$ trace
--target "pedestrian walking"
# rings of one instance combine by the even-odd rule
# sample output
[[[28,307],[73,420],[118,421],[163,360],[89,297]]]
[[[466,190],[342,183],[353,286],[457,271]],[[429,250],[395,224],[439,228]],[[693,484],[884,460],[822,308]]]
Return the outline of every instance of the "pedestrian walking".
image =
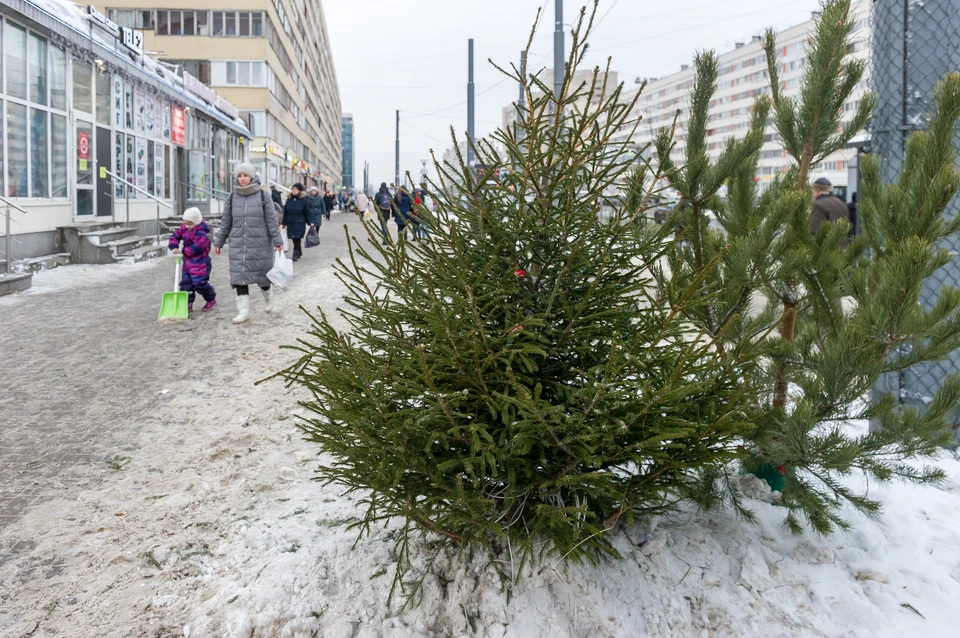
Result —
[[[422,214],[422,210],[428,210],[428,193],[425,183],[421,183],[420,188],[415,192],[413,218],[413,229],[414,241],[421,239],[426,239],[426,226]]]
[[[315,227],[310,218],[308,204],[303,184],[297,183],[292,186],[291,191],[284,205],[282,228],[286,229],[288,238],[293,242],[293,252],[292,259],[295,263],[302,255],[302,239],[307,231],[308,227]]]
[[[364,192],[361,191],[357,196],[356,201],[356,211],[361,218],[362,218],[369,206],[369,199]]]
[[[336,204],[336,198],[332,192],[327,191],[324,196],[324,202],[326,210],[326,217],[328,221],[330,219],[330,215]]]
[[[399,237],[405,239],[406,237],[406,226],[413,223],[413,211],[414,201],[407,190],[401,187],[397,191],[395,198],[396,209],[395,216],[396,222],[398,226]]]
[[[174,254],[184,254],[184,262],[180,287],[180,291],[189,291],[188,300],[188,308],[191,312],[198,292],[205,301],[202,311],[211,311],[217,304],[215,290],[209,281],[212,270],[212,263],[210,256],[211,242],[209,236],[211,229],[203,219],[201,211],[193,206],[183,213],[183,223],[173,234],[167,244]]]
[[[315,226],[320,227],[323,219],[326,215],[326,207],[324,199],[320,194],[318,187],[314,186],[309,189],[307,200],[310,220]]]
[[[389,220],[393,210],[393,199],[385,182],[381,184],[379,191],[376,194],[374,199],[379,217],[383,238],[383,243],[387,245],[389,238],[389,234],[386,224]]]
[[[832,193],[833,188],[831,183],[826,177],[821,177],[813,183],[814,198],[813,212],[810,229],[812,234],[817,234],[824,222],[835,222],[841,219],[849,221],[849,210],[846,204]]]
[[[273,185],[270,186],[271,193],[271,197],[274,202],[282,206],[283,204],[282,200],[282,196],[279,190]]]
[[[236,289],[238,314],[232,321],[238,324],[248,320],[250,307],[249,298],[249,285],[257,285],[261,288],[265,301],[264,311],[269,313],[273,311],[271,282],[266,276],[274,265],[275,251],[283,251],[283,243],[271,196],[261,186],[254,167],[248,163],[238,165],[234,188],[226,203],[214,244],[217,256],[229,238],[230,246],[229,258],[231,285]]]

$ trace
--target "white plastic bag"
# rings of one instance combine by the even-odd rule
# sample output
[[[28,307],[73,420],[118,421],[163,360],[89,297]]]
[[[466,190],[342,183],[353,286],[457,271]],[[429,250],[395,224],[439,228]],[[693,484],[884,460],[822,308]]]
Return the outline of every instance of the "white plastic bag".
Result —
[[[280,251],[276,251],[274,267],[267,273],[267,278],[275,285],[284,290],[290,286],[293,278],[293,262]]]
[[[291,242],[287,235],[287,232],[285,228],[281,228],[281,234],[283,242],[283,248],[285,252],[289,251]]]
[[[363,214],[363,219],[367,221],[369,221],[373,219],[373,213],[368,207]]]

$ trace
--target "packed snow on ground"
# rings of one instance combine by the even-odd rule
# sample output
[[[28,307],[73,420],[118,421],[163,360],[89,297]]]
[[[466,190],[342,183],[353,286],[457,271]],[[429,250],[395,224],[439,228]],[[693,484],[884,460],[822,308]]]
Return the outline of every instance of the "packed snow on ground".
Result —
[[[313,469],[325,460],[318,449],[302,440],[294,422],[305,413],[295,402],[301,395],[277,382],[253,385],[288,362],[291,354],[275,348],[304,334],[308,323],[296,305],[319,305],[329,312],[338,305],[342,289],[330,272],[314,272],[309,251],[289,292],[278,294],[278,314],[266,318],[254,297],[253,322],[237,327],[204,315],[180,330],[222,330],[222,352],[208,354],[202,378],[162,388],[143,378],[141,390],[158,396],[156,412],[135,427],[135,440],[117,442],[117,461],[73,485],[62,499],[33,509],[0,532],[0,548],[29,543],[27,555],[5,561],[0,549],[0,635],[254,637],[514,637],[835,637],[956,636],[960,613],[960,462],[946,452],[938,462],[949,477],[938,489],[905,485],[869,486],[870,495],[883,503],[884,511],[875,521],[846,510],[855,530],[826,537],[792,535],[782,527],[783,513],[760,483],[743,481],[759,523],[745,524],[728,511],[701,513],[689,509],[610,535],[624,559],[596,566],[568,565],[552,560],[526,567],[515,587],[506,592],[501,576],[516,568],[509,555],[463,557],[441,562],[436,573],[427,576],[421,605],[405,610],[386,604],[396,563],[394,537],[399,520],[359,540],[347,527],[363,515],[359,494],[345,495],[342,487],[312,482]],[[421,565],[429,554],[418,542],[412,549],[414,562]]]
[[[158,267],[159,262],[154,259],[131,264],[122,263],[102,265],[81,264],[62,266],[39,272],[32,276],[32,288],[0,298],[0,303],[15,303],[22,298],[40,294],[49,294],[74,289],[102,286],[112,283],[120,278]],[[173,290],[174,271],[170,271],[170,289]]]

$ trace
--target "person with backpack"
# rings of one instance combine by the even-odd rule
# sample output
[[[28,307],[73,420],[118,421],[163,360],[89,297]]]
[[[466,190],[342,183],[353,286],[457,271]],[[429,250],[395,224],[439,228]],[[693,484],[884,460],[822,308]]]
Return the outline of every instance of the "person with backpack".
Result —
[[[237,325],[249,319],[249,285],[260,285],[265,301],[264,311],[269,313],[273,311],[271,283],[266,274],[273,268],[276,252],[283,251],[283,242],[272,199],[260,183],[255,169],[252,164],[244,163],[238,166],[233,190],[226,202],[214,244],[214,251],[218,256],[228,239],[230,244],[229,260],[231,285],[236,289],[238,315],[231,320]]]
[[[383,235],[383,244],[389,243],[389,234],[386,224],[389,220],[393,210],[393,198],[390,193],[385,182],[381,184],[379,191],[375,195],[374,201],[380,216],[380,222]]]

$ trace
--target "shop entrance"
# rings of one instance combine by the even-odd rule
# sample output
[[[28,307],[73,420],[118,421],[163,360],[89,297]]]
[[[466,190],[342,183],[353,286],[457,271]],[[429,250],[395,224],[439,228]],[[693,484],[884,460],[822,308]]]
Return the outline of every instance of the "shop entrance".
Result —
[[[102,177],[97,170],[96,181],[96,217],[114,216],[114,203],[112,195],[112,182],[105,173]],[[110,129],[97,126],[95,151],[96,155],[96,166],[108,167],[112,166],[111,158],[112,138]]]
[[[76,172],[75,207],[74,213],[76,217],[90,219],[95,213],[94,182],[94,152],[93,123],[77,118],[75,126],[76,154]]]

